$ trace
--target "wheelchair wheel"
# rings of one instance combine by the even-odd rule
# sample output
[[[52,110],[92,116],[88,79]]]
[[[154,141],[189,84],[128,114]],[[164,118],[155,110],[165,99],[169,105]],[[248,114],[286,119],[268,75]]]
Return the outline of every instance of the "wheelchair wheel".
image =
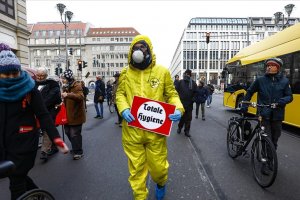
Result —
[[[55,200],[55,198],[48,192],[44,190],[40,189],[34,189],[29,191],[28,191],[19,197],[17,200]]]

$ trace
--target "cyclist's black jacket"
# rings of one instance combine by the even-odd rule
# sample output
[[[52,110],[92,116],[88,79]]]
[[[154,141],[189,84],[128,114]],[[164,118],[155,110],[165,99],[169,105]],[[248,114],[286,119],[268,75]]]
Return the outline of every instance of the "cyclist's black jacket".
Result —
[[[248,89],[246,94],[244,98],[245,101],[249,101],[254,93],[258,91],[258,104],[265,104],[278,103],[278,108],[273,109],[266,107],[262,108],[261,114],[263,118],[271,120],[280,120],[280,121],[284,120],[285,105],[289,103],[293,100],[292,92],[289,84],[289,80],[280,73],[274,75],[270,75],[266,74],[263,76],[256,79]]]

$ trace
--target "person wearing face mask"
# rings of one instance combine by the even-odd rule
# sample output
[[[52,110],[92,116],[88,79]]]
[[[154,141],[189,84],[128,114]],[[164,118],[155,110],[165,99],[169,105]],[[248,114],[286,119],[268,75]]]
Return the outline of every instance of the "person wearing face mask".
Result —
[[[42,96],[45,104],[54,122],[59,109],[58,106],[62,101],[61,98],[60,88],[58,82],[53,79],[46,78],[48,77],[48,71],[45,67],[41,67],[37,69],[36,78],[36,86],[41,93]],[[42,142],[41,153],[40,159],[46,161],[48,160],[48,156],[50,156],[58,152],[58,150],[52,143],[46,131],[42,130],[43,134],[43,138]]]
[[[186,137],[191,137],[190,132],[190,127],[192,119],[192,116],[193,104],[197,91],[197,86],[194,80],[191,79],[192,71],[189,69],[187,69],[184,74],[183,80],[182,78],[177,85],[176,89],[178,93],[185,110],[185,112],[180,121],[178,125],[177,133],[180,134],[183,127],[184,127],[184,132]]]
[[[274,144],[274,145],[277,150],[277,143],[281,133],[282,126],[282,122],[284,119],[285,106],[293,100],[292,92],[288,80],[280,71],[283,65],[283,61],[279,58],[268,58],[264,63],[266,70],[265,75],[258,78],[254,81],[248,89],[243,101],[250,101],[253,94],[257,92],[257,100],[258,104],[273,104],[275,108],[266,107],[262,108],[261,116],[263,117],[263,123],[269,136]],[[243,104],[242,111],[247,113],[247,106]]]
[[[166,184],[168,177],[168,172],[169,164],[167,160],[167,144],[166,137],[152,132],[128,126],[126,122],[130,122],[136,120],[130,112],[134,96],[138,96],[175,105],[176,109],[174,113],[168,116],[171,121],[179,121],[184,110],[174,86],[170,73],[166,67],[156,64],[156,57],[153,51],[153,47],[149,37],[142,35],[138,35],[133,40],[129,49],[128,60],[129,65],[122,70],[119,79],[119,85],[116,94],[116,102],[119,113],[123,116],[122,129],[122,142],[125,153],[128,158],[128,164],[130,175],[129,182],[133,191],[134,199],[139,200],[147,200],[148,192],[146,185],[147,176],[149,171],[152,178],[156,185],[156,198],[159,200],[163,199],[166,191]]]
[[[27,191],[38,187],[28,175],[29,171],[33,168],[38,148],[39,130],[39,123],[42,130],[45,130],[53,143],[58,147],[61,152],[66,153],[68,152],[68,148],[65,143],[61,139],[52,119],[43,101],[41,94],[35,86],[35,82],[28,74],[28,73],[22,70],[20,62],[16,56],[6,44],[0,43],[0,161],[6,160],[8,161],[12,161],[16,166],[15,170],[9,176],[9,188],[11,192],[11,199],[14,200]]]

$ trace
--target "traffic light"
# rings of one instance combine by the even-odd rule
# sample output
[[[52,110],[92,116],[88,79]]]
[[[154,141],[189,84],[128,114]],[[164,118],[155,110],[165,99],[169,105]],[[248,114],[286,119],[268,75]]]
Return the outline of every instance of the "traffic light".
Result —
[[[73,55],[73,48],[69,48],[69,54],[72,55]]]
[[[87,62],[86,61],[82,61],[83,63],[83,68],[87,67]]]
[[[59,75],[58,72],[58,67],[56,67],[55,70],[55,75],[59,76],[57,75]]]
[[[78,70],[81,71],[82,71],[82,61],[80,60],[77,61],[78,66]]]
[[[210,32],[206,32],[206,43],[208,44],[210,41]]]

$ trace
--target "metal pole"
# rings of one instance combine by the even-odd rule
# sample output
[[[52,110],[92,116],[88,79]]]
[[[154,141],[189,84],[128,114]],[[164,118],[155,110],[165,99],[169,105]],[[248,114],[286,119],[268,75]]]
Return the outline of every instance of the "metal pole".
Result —
[[[81,47],[81,32],[80,30],[79,37],[80,41],[79,39],[80,45],[80,60],[82,61]],[[82,67],[81,76],[81,81],[82,79],[82,75],[83,71],[82,73],[83,69]],[[83,65],[83,62],[82,63]]]
[[[64,22],[65,28],[65,42],[66,56],[66,69],[69,69],[68,62],[68,53],[67,38],[67,26],[66,13],[64,13],[65,17],[65,24]]]
[[[207,48],[207,66],[206,81],[206,86],[208,83],[209,75],[210,65],[209,67],[210,63],[210,48],[209,50],[210,45],[209,44],[211,43],[206,44],[208,45]]]
[[[249,24],[250,26],[249,22],[249,18],[247,18],[247,46],[249,46]]]
[[[285,27],[284,22],[285,17],[284,19],[284,14],[281,15],[283,16],[282,23],[282,31]]]

